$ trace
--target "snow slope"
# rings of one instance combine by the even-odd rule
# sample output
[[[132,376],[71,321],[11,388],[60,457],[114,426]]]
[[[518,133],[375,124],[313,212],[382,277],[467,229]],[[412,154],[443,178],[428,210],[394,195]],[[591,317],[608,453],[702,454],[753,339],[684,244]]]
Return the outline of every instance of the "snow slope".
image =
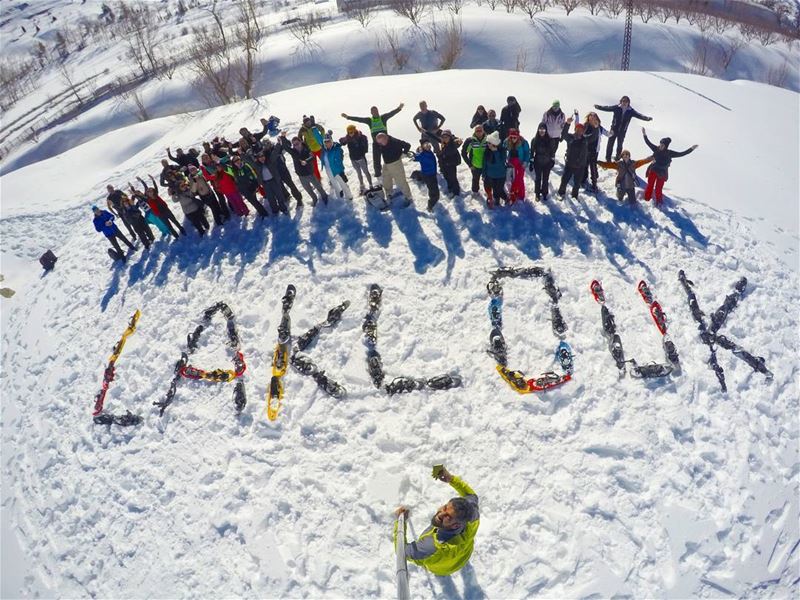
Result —
[[[429,465],[442,460],[474,486],[481,498],[482,519],[470,570],[441,582],[411,568],[412,596],[490,597],[733,596],[786,597],[798,592],[798,343],[796,238],[769,238],[776,223],[797,218],[797,143],[784,123],[764,123],[767,155],[757,170],[734,161],[753,134],[740,124],[759,105],[789,114],[797,94],[757,84],[665,74],[683,87],[646,73],[603,73],[551,76],[485,71],[449,72],[328,84],[126,128],[2,178],[2,269],[10,264],[18,294],[2,304],[4,488],[10,490],[13,527],[37,576],[55,596],[393,597],[391,510],[400,502],[410,505],[416,533],[451,492],[429,478]],[[372,102],[388,109],[405,100],[407,108],[389,124],[392,134],[410,139],[415,102],[424,96],[461,133],[478,101],[497,106],[512,92],[523,105],[523,133],[529,135],[553,95],[584,112],[594,101],[609,101],[628,90],[640,110],[655,117],[647,126],[653,140],[669,134],[677,150],[699,142],[698,151],[673,163],[665,206],[620,207],[612,198],[613,176],[603,173],[600,196],[488,212],[476,198],[444,199],[433,216],[422,211],[424,193],[418,188],[415,208],[379,213],[345,201],[261,223],[252,217],[214,230],[209,239],[158,243],[121,267],[109,268],[102,239],[92,230],[88,208],[109,182],[121,183],[157,168],[164,146],[192,145],[210,134],[230,134],[272,112],[293,130],[302,110],[341,133],[341,111],[363,114]],[[574,381],[543,396],[519,396],[500,380],[485,349],[489,328],[485,285],[491,268],[537,264],[554,270],[577,364]],[[245,376],[249,401],[240,419],[234,416],[230,387],[185,381],[162,419],[150,404],[165,394],[173,365],[203,310],[219,299],[232,305],[249,369]],[[322,394],[313,382],[289,371],[283,414],[272,424],[264,416],[264,398],[283,291],[289,282],[298,286],[292,329],[299,334],[345,298],[353,302],[337,330],[323,334],[310,354],[350,392],[341,402]],[[587,289],[593,277],[602,278],[628,354],[641,362],[662,359],[658,335],[634,287],[644,276],[666,310],[684,372],[659,383],[619,378],[602,337],[598,310]],[[556,339],[550,331],[548,299],[537,282],[506,282],[504,319],[512,366],[532,375],[551,368]],[[719,354],[730,392],[720,393],[676,275],[681,268],[695,281],[702,308],[710,314],[744,275],[749,291],[722,331],[765,360],[775,376],[771,384],[725,350]],[[389,397],[370,386],[360,328],[371,282],[385,286],[378,342],[389,375],[460,372],[464,389]],[[139,328],[124,350],[107,403],[110,410],[140,412],[146,421],[135,430],[92,426],[89,413],[109,351],[136,307],[143,310]],[[211,368],[230,364],[219,320],[205,334],[193,362]],[[29,264],[49,244],[61,258],[54,272],[42,277]],[[759,205],[763,223],[746,216],[753,188],[772,201]],[[637,158],[646,152],[634,127],[627,144]],[[451,92],[472,89],[477,74],[484,97]]]

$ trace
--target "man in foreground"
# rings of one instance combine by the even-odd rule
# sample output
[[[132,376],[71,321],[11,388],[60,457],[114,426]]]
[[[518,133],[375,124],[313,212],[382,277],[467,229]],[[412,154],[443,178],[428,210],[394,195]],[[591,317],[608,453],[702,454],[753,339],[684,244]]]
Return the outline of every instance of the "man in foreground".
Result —
[[[434,477],[450,485],[459,493],[459,497],[454,497],[438,510],[431,520],[431,525],[423,531],[418,540],[405,544],[405,552],[408,560],[439,576],[451,575],[466,565],[473,551],[475,536],[479,526],[478,497],[469,485],[457,477],[452,475],[443,466],[436,466],[434,470]],[[407,522],[410,509],[402,506],[395,511],[395,515],[405,514]]]

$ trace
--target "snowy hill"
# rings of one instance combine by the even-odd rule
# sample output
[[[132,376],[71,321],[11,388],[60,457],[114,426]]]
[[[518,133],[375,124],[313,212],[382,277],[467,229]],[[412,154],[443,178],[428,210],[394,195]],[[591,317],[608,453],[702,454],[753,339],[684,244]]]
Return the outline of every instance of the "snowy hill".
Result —
[[[464,598],[718,596],[786,597],[798,593],[798,413],[797,130],[778,118],[760,123],[755,148],[752,118],[767,105],[774,115],[796,115],[797,93],[748,82],[725,82],[689,75],[608,72],[553,76],[491,71],[451,71],[331,83],[286,91],[248,102],[131,125],[3,177],[2,272],[17,295],[3,303],[3,478],[13,525],[33,574],[22,591],[40,586],[58,596],[281,597],[393,597],[391,511],[400,502],[410,505],[417,534],[450,492],[428,476],[431,463],[444,461],[480,494],[482,515],[471,572],[448,583]],[[202,239],[160,242],[122,267],[109,268],[104,239],[94,232],[88,206],[102,197],[105,183],[120,184],[157,169],[165,147],[186,147],[276,113],[291,131],[305,112],[339,133],[345,129],[341,111],[364,115],[372,102],[387,110],[403,100],[407,108],[389,124],[391,134],[414,141],[410,117],[422,97],[462,136],[477,102],[499,108],[508,92],[520,99],[523,134],[528,138],[553,97],[584,112],[595,102],[614,102],[622,89],[646,115],[649,137],[672,136],[674,148],[701,147],[672,164],[665,206],[619,206],[613,196],[613,176],[602,172],[599,195],[491,211],[470,196],[442,202],[432,216],[424,212],[424,191],[412,184],[417,206],[383,213],[344,201],[260,223],[255,217],[233,221]],[[487,284],[491,270],[504,265],[552,268],[576,361],[574,380],[545,394],[520,396],[501,380],[486,349],[489,332]],[[246,362],[247,407],[237,419],[229,386],[184,381],[163,418],[151,403],[164,397],[177,360],[205,307],[225,300],[234,313]],[[290,369],[280,419],[267,421],[264,403],[284,288],[297,285],[292,331],[303,332],[344,299],[352,302],[337,330],[324,333],[310,354],[349,391],[336,401]],[[531,376],[554,368],[549,301],[539,281],[505,281],[504,327],[512,366]],[[628,354],[641,363],[664,360],[658,333],[635,287],[646,278],[666,312],[683,371],[660,381],[620,378],[607,349],[589,282],[601,278]],[[721,393],[677,276],[681,268],[694,281],[702,310],[711,314],[744,275],[748,291],[721,331],[763,358],[775,377],[771,383],[726,350],[717,350],[729,387]],[[458,372],[465,381],[462,389],[388,396],[371,386],[361,332],[368,285],[384,286],[378,343],[389,375]],[[130,410],[145,417],[138,428],[96,427],[89,416],[109,352],[136,308],[143,315],[120,360],[107,402],[114,411]],[[210,368],[231,364],[221,321],[213,321],[192,361]],[[412,597],[433,597],[442,586],[411,567]],[[31,262],[49,245],[61,257],[54,271],[43,277]],[[636,158],[647,155],[638,128],[631,127],[626,145]]]

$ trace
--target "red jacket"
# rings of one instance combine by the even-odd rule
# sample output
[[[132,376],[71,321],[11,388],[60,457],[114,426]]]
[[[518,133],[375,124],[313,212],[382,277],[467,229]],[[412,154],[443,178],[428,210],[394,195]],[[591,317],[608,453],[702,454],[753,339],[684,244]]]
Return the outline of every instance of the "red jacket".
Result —
[[[164,213],[163,209],[168,208],[165,201],[158,196],[152,197],[147,196],[146,201],[154,215],[161,218]]]

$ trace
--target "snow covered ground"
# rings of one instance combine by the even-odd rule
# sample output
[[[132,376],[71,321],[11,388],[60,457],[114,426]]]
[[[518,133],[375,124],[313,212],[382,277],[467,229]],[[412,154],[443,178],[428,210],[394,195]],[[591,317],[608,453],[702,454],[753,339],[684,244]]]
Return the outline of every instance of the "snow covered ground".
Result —
[[[453,71],[332,83],[275,94],[249,102],[132,125],[2,177],[2,272],[17,295],[2,302],[4,506],[33,575],[21,582],[23,595],[41,585],[51,595],[121,597],[393,597],[391,511],[399,502],[409,504],[417,533],[450,492],[429,477],[430,464],[443,461],[481,496],[482,518],[471,570],[442,583],[411,567],[412,597],[587,597],[792,596],[798,593],[798,476],[798,282],[796,225],[798,206],[797,94],[756,83],[631,72],[540,75],[486,71]],[[382,213],[345,201],[261,223],[253,217],[215,229],[208,238],[157,243],[149,252],[138,251],[125,267],[109,267],[104,241],[92,228],[89,205],[100,198],[106,185],[156,171],[165,146],[189,146],[276,113],[292,131],[303,112],[342,133],[341,111],[364,115],[372,102],[387,110],[403,100],[407,108],[390,122],[390,133],[413,141],[410,119],[422,97],[462,136],[477,102],[497,107],[512,92],[523,106],[522,131],[528,137],[553,97],[584,112],[595,102],[612,102],[624,91],[653,122],[647,123],[652,140],[670,134],[675,150],[699,143],[697,152],[673,162],[664,208],[619,206],[613,198],[613,175],[602,173],[601,194],[489,212],[476,198],[443,199],[433,216],[424,212],[424,190],[415,188],[416,207]],[[485,283],[497,265],[549,267],[554,271],[576,361],[575,380],[542,396],[518,396],[499,378],[485,349],[489,331]],[[234,310],[247,363],[247,408],[236,419],[229,386],[185,381],[162,419],[151,404],[165,395],[175,362],[204,309],[222,299]],[[337,330],[323,334],[311,354],[350,394],[338,402],[290,369],[282,414],[276,423],[266,420],[264,400],[283,291],[288,283],[297,285],[292,331],[300,334],[346,298],[352,302]],[[598,309],[587,288],[594,277],[602,278],[628,354],[641,362],[663,360],[658,335],[634,286],[647,278],[667,314],[683,373],[655,383],[619,378],[602,336]],[[537,281],[505,284],[504,326],[512,365],[531,376],[553,367],[548,298]],[[722,331],[761,357],[776,376],[771,383],[724,350],[719,353],[730,392],[720,392],[676,276],[682,268],[693,281],[706,314],[718,307],[740,275],[749,278],[747,294]],[[370,386],[360,328],[372,282],[385,286],[378,341],[388,375],[459,372],[465,388],[388,397]],[[136,307],[143,315],[120,360],[106,406],[143,414],[144,424],[134,430],[92,426],[90,412],[108,354]],[[213,321],[192,361],[211,368],[230,365],[222,321]],[[49,246],[61,257],[53,273],[42,276],[33,260]],[[647,153],[635,122],[626,144],[637,158]],[[752,118],[766,107],[781,118],[761,122],[755,138]]]

